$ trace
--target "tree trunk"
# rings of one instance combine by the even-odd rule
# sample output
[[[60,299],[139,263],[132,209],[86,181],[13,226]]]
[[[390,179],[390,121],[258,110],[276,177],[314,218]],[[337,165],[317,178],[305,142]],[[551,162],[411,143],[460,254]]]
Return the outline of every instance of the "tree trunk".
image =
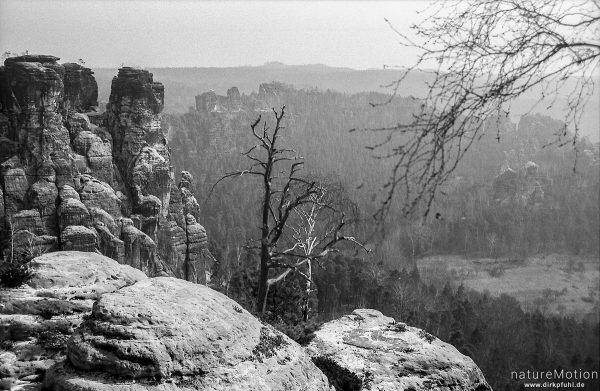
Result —
[[[268,278],[270,263],[269,228],[269,213],[272,195],[271,192],[271,183],[272,151],[269,151],[269,154],[263,178],[263,187],[264,191],[262,205],[262,214],[261,219],[262,223],[261,230],[261,250],[260,271],[257,302],[257,311],[262,318],[265,312],[268,292]]]
[[[310,294],[312,286],[311,287],[312,271],[312,264],[311,260],[307,260],[307,276],[308,278],[306,282],[305,292],[305,296],[303,300],[302,310],[302,314],[304,322],[307,322],[310,309]]]
[[[265,244],[261,244],[261,254],[260,271],[258,291],[257,304],[257,311],[261,316],[265,313],[268,291],[268,281],[269,263],[270,259],[268,246]]]

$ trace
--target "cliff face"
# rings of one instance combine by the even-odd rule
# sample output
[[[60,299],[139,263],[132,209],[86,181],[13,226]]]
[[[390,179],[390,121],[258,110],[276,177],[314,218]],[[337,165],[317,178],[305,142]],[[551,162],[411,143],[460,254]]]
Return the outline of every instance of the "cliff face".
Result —
[[[206,248],[206,236],[204,228],[198,224],[199,210],[185,206],[198,204],[189,189],[193,180],[188,173],[180,189],[176,184],[165,134],[160,123],[165,90],[147,71],[124,67],[112,81],[112,90],[106,113],[97,113],[97,85],[91,70],[76,64],[60,64],[55,56],[30,55],[7,59],[0,69],[0,177],[1,184],[0,221],[2,228],[2,257],[27,259],[44,252],[59,250],[97,251],[114,259],[142,270],[149,275],[170,275],[204,284],[210,276],[212,257]]]

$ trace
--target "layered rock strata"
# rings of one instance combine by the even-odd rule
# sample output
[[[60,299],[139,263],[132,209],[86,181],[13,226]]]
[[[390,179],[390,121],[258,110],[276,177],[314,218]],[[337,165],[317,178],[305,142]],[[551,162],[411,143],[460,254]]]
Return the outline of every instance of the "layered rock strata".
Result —
[[[208,390],[248,391],[253,390],[329,391],[330,387],[327,380],[300,346],[283,334],[258,320],[227,297],[205,286],[165,277],[158,277],[140,282],[112,293],[104,294],[95,304],[91,314],[68,342],[68,360],[51,368],[46,374],[44,389],[51,390]]]
[[[463,355],[451,345],[443,342],[422,330],[399,323],[375,310],[363,309],[356,310],[351,314],[325,324],[315,332],[315,337],[306,349],[314,362],[327,376],[331,384],[338,390],[365,390],[394,391],[398,390],[461,391],[492,391],[481,371],[469,357]]]
[[[0,290],[0,371],[0,384],[6,389],[38,389],[45,370],[66,357],[66,342],[73,332],[82,322],[85,315],[91,313],[93,302],[102,295],[133,284],[147,278],[142,272],[126,265],[121,265],[111,259],[95,253],[72,251],[74,252],[53,252],[36,258],[29,263],[33,275],[28,284],[20,288]]]
[[[148,278],[141,271],[98,254],[73,251],[60,251],[39,256],[29,263],[34,277],[20,289],[0,290],[0,388],[16,390],[92,391],[129,390],[288,390],[293,391],[376,390],[491,391],[490,387],[473,361],[426,332],[395,321],[374,310],[355,310],[352,314],[327,323],[320,327],[306,350],[272,327],[261,322],[228,297],[205,286],[169,277]]]
[[[123,263],[127,263],[152,275],[169,275],[204,283],[210,278],[213,259],[208,250],[205,230],[198,222],[201,218],[198,204],[191,190],[192,179],[188,172],[184,174],[180,186],[176,185],[170,159],[170,153],[161,124],[161,115],[164,99],[164,87],[147,71],[127,67],[121,68],[113,80],[111,96],[105,113],[97,113],[97,85],[91,70],[78,64],[60,64],[57,57],[42,55],[28,55],[7,59],[0,69],[0,196],[1,257],[5,259],[28,259],[45,252],[59,250],[97,251]]]

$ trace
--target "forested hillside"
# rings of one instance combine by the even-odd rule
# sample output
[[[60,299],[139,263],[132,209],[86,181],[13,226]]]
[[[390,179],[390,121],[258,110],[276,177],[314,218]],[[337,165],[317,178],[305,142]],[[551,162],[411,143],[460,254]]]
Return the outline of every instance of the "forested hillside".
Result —
[[[307,341],[315,326],[357,307],[376,308],[400,320],[414,324],[453,344],[476,361],[496,391],[517,387],[506,375],[513,368],[597,368],[598,318],[593,313],[577,321],[572,318],[547,316],[531,308],[526,313],[515,299],[506,295],[497,297],[446,284],[424,284],[415,265],[419,257],[435,254],[453,254],[465,257],[487,257],[510,262],[543,253],[576,254],[598,258],[599,147],[583,140],[574,148],[545,145],[562,123],[540,115],[522,117],[518,124],[490,119],[489,126],[499,127],[500,141],[495,140],[496,131],[479,141],[443,189],[426,220],[418,213],[409,218],[392,211],[385,224],[385,236],[371,217],[379,205],[392,162],[376,158],[369,147],[386,139],[384,132],[359,130],[408,121],[418,101],[412,98],[399,98],[386,105],[372,107],[369,103],[386,101],[387,96],[375,93],[348,94],[314,89],[296,89],[280,83],[261,84],[257,92],[241,95],[237,88],[230,88],[225,97],[211,91],[197,96],[194,107],[185,114],[166,115],[175,170],[188,170],[197,178],[195,192],[200,200],[204,224],[211,237],[211,250],[220,263],[211,284],[250,309],[255,306],[257,273],[256,254],[245,247],[249,239],[257,239],[259,228],[260,183],[251,176],[233,177],[212,187],[224,174],[248,167],[248,160],[242,154],[254,144],[250,127],[259,115],[270,121],[273,114],[270,108],[286,105],[283,144],[306,159],[305,175],[327,183],[350,214],[347,229],[375,250],[370,256],[349,249],[315,264],[314,276],[315,288],[310,297],[312,313],[307,324],[301,320],[304,280],[294,273],[272,289],[267,300],[267,319],[300,342]]]
[[[411,266],[416,256],[438,253],[471,256],[522,257],[543,252],[561,252],[592,255],[598,255],[598,146],[583,140],[576,149],[547,144],[562,123],[547,117],[536,115],[523,117],[518,124],[490,120],[489,126],[500,126],[500,143],[493,132],[479,141],[457,169],[454,178],[445,187],[433,207],[431,216],[423,220],[419,214],[408,219],[396,212],[388,222],[386,239],[379,247],[380,260],[396,265]],[[264,84],[257,93],[242,95],[232,88],[229,97],[207,94],[217,98],[211,107],[198,107],[185,114],[166,116],[176,169],[190,171],[198,180],[197,193],[200,199],[206,199],[213,184],[224,174],[244,166],[244,158],[239,154],[252,146],[249,126],[259,114],[268,118],[270,108],[285,104],[289,112],[285,120],[285,144],[305,158],[307,175],[322,177],[343,187],[360,214],[359,231],[367,236],[373,227],[371,217],[378,207],[392,162],[386,159],[376,159],[369,147],[384,140],[385,133],[373,131],[348,132],[353,128],[374,128],[408,121],[417,101],[410,98],[395,98],[390,104],[373,107],[368,103],[385,101],[386,96],[374,93],[347,94],[313,89],[298,90],[281,84]],[[206,202],[204,209],[205,224],[217,243],[231,243],[227,236],[247,238],[253,233],[252,212],[256,210],[255,187],[244,179],[221,183]]]
[[[394,83],[404,72],[403,68],[371,69],[359,70],[350,68],[332,67],[320,64],[306,65],[288,65],[272,61],[261,66],[246,66],[223,68],[148,68],[165,86],[165,112],[181,114],[187,112],[189,107],[193,106],[194,96],[201,92],[212,90],[219,94],[223,94],[234,85],[243,93],[250,94],[261,83],[277,80],[294,86],[299,89],[316,87],[324,91],[328,89],[352,94],[367,91],[390,94],[394,91]],[[537,104],[541,91],[534,88],[517,99],[511,107],[510,118],[517,122],[520,116],[529,112],[542,113],[557,118],[563,118],[567,102],[559,96],[554,103],[549,99]],[[600,92],[595,90],[581,120],[581,133],[594,141],[600,140],[600,133],[597,127],[600,115],[596,109],[600,104]],[[412,96],[422,98],[427,92],[426,83],[432,81],[432,73],[425,71],[413,71],[403,82],[401,91],[397,91],[400,96]],[[99,89],[99,101],[108,101],[111,80],[117,69],[103,68],[94,69]],[[574,78],[564,85],[565,91],[569,91],[578,81]]]

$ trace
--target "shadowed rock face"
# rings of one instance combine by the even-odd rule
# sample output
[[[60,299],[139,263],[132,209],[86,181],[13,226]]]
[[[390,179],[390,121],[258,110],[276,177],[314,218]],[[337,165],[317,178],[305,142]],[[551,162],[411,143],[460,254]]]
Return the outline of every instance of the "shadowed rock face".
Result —
[[[12,229],[16,246],[1,248],[2,258],[19,257],[28,258],[43,251],[66,250],[98,251],[120,262],[128,263],[152,275],[171,275],[197,282],[206,282],[210,277],[213,258],[206,248],[204,229],[196,222],[201,219],[199,207],[190,187],[177,188],[165,135],[160,124],[164,98],[164,88],[148,71],[126,67],[120,69],[113,81],[111,94],[106,113],[97,113],[97,85],[91,70],[79,64],[60,64],[57,57],[45,55],[28,55],[7,59],[0,71],[0,171],[1,194],[0,223],[4,243],[10,243],[9,233]],[[191,184],[192,177],[186,174],[184,183]],[[187,214],[192,214],[195,221],[188,223]]]
[[[91,110],[98,105],[97,99],[98,95],[98,87],[92,72],[90,69],[74,63],[68,63],[63,65],[65,69],[64,82],[64,97],[66,102],[68,102],[68,109],[77,112],[83,112]]]
[[[282,390],[325,391],[330,389],[326,378],[313,364],[302,348],[283,334],[262,323],[227,297],[204,286],[165,277],[158,277],[141,282],[113,293],[106,294],[95,304],[91,315],[76,332],[68,343],[68,359],[65,364],[56,366],[47,372],[45,386],[49,390],[171,390],[190,389],[213,390]]]
[[[133,179],[135,170],[130,170],[131,166],[155,163],[169,165],[168,152],[162,148],[158,152],[157,147],[166,145],[166,138],[161,129],[160,114],[162,110],[164,99],[164,87],[159,83],[154,83],[152,74],[147,71],[126,67],[120,69],[118,75],[113,79],[111,93],[107,110],[108,128],[113,138],[114,158],[124,179],[129,180]],[[144,162],[138,163],[138,159],[144,159]]]
[[[363,309],[355,310],[352,314],[327,323],[315,332],[315,337],[306,349],[316,364],[326,375],[338,391],[370,389],[384,391],[409,390],[454,391],[492,391],[481,371],[469,357],[463,355],[451,345],[443,342],[422,330],[399,323],[375,310]]]

